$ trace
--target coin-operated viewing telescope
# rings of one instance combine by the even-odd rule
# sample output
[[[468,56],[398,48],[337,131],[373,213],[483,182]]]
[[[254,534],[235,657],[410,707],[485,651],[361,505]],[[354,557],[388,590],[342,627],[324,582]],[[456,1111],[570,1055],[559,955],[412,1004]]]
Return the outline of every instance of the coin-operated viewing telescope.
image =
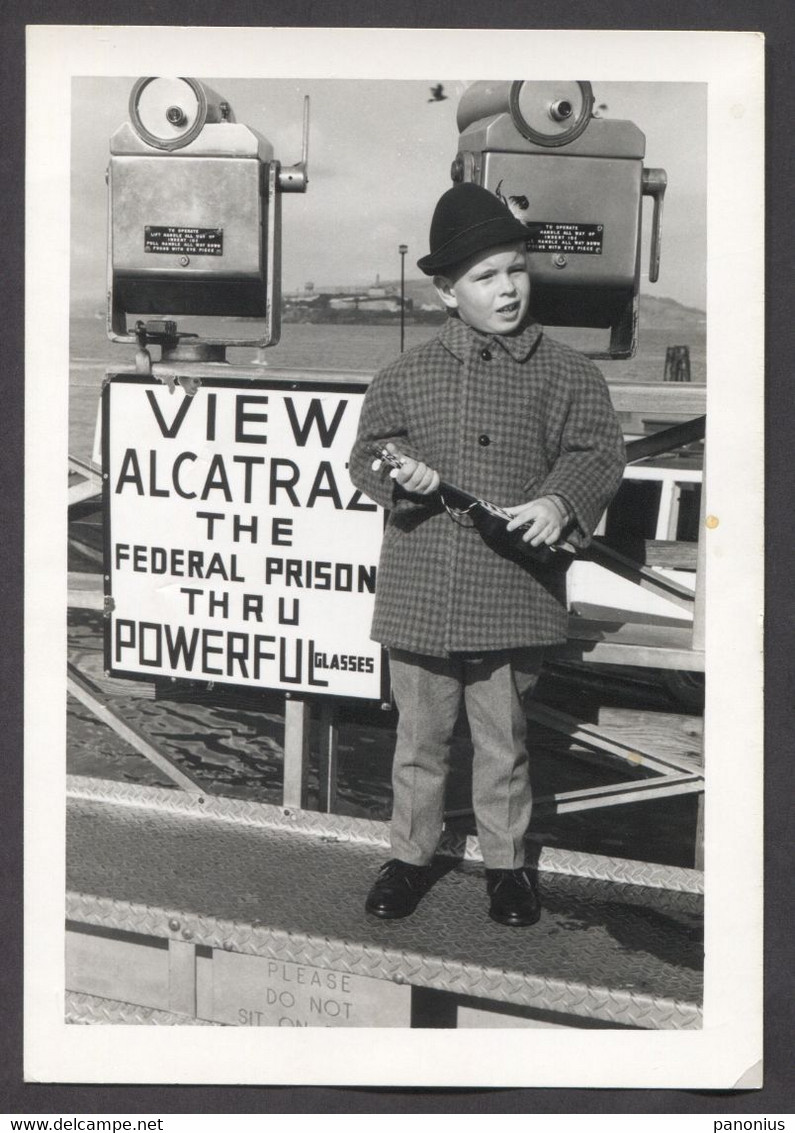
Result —
[[[637,317],[641,262],[642,196],[651,196],[653,203],[649,282],[657,282],[659,271],[662,205],[667,181],[665,170],[644,168],[645,136],[632,122],[594,117],[592,88],[588,82],[503,81],[475,83],[464,92],[458,107],[459,149],[451,171],[453,181],[473,181],[495,193],[527,227],[533,310],[538,320],[546,325],[611,329],[608,351],[589,351],[593,357],[629,358],[637,346]]]
[[[230,104],[196,78],[139,78],[131,91],[128,120],[111,136],[109,169],[108,334],[116,342],[161,343],[164,355],[178,351],[181,339],[190,337],[222,353],[227,345],[260,347],[277,343],[280,331],[281,193],[307,190],[308,99],[304,100],[303,158],[296,166],[284,167],[275,159],[272,144],[250,127],[236,122]],[[248,339],[216,332],[209,336],[181,335],[174,320],[179,316],[215,316],[262,320],[256,337]],[[132,326],[127,325],[130,313],[137,317]],[[147,322],[141,316],[160,316]]]

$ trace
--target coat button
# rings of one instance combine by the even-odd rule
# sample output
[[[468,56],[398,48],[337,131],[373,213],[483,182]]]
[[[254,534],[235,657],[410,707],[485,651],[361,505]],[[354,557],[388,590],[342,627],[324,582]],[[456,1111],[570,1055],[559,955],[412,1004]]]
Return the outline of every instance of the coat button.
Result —
[[[490,361],[492,358],[492,353],[487,347],[482,349],[481,354],[481,358],[486,361]]]
[[[478,437],[478,442],[480,446],[486,447],[491,443],[491,439],[488,435],[484,433]]]

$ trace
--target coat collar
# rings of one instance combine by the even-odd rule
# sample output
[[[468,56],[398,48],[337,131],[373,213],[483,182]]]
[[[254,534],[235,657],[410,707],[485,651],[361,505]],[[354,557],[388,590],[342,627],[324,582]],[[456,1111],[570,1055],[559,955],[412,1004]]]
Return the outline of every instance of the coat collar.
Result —
[[[531,321],[518,334],[512,335],[494,335],[481,333],[463,322],[457,317],[449,316],[441,332],[440,338],[444,347],[462,362],[465,361],[473,347],[498,344],[517,362],[523,362],[533,353],[543,333],[543,327]]]

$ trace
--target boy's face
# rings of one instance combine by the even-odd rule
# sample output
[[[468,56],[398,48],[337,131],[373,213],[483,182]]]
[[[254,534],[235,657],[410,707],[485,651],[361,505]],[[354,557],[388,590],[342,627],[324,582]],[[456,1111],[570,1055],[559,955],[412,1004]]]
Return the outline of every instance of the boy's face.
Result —
[[[530,286],[525,247],[521,242],[488,250],[469,260],[452,275],[434,277],[434,284],[439,295],[448,308],[457,310],[462,320],[475,329],[484,333],[504,335],[512,333],[520,327],[528,310],[530,294]]]

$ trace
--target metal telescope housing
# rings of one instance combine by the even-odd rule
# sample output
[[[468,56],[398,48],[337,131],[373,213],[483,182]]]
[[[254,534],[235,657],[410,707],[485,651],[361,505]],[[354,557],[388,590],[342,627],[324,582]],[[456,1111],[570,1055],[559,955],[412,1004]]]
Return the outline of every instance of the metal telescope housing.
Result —
[[[285,192],[304,192],[307,186],[308,98],[304,99],[303,159],[295,166],[283,167],[275,157],[272,144],[255,130],[236,121],[230,104],[202,81],[191,78],[145,77],[136,81],[129,99],[129,119],[111,136],[108,175],[108,335],[113,341],[137,343],[160,342],[166,350],[175,350],[183,338],[215,348],[219,358],[227,345],[265,347],[277,343],[280,335],[281,195]],[[175,321],[180,315],[261,321],[256,338],[241,338],[234,328],[227,335],[223,322],[208,335],[180,334]],[[127,325],[129,314],[156,319]]]
[[[633,122],[596,117],[591,83],[576,81],[520,81],[474,82],[463,94],[458,107],[459,151],[450,170],[453,181],[473,181],[495,193],[527,227],[533,310],[538,321],[553,326],[610,328],[609,350],[587,352],[593,357],[617,359],[632,357],[636,350],[641,264],[642,197],[651,196],[654,204],[648,279],[656,283],[659,274],[662,206],[667,180],[665,170],[644,168],[645,136]]]

